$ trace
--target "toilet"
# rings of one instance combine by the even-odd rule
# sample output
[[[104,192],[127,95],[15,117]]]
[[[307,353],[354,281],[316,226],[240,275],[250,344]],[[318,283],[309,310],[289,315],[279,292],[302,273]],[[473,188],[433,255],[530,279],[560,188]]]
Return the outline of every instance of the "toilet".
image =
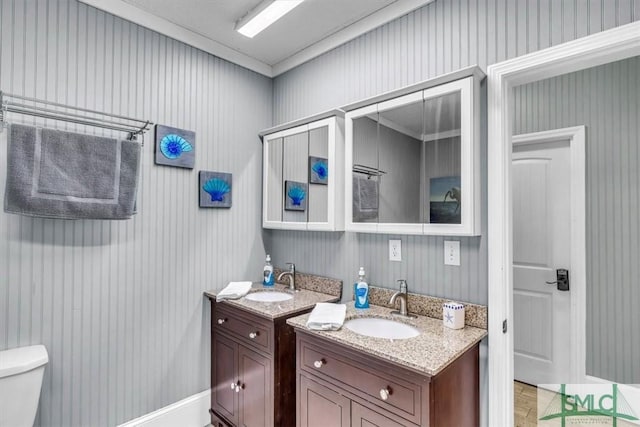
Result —
[[[0,426],[23,427],[29,427],[33,426],[37,411],[45,366],[48,362],[48,355],[46,349],[42,344],[33,346],[23,347],[8,350],[0,351]]]

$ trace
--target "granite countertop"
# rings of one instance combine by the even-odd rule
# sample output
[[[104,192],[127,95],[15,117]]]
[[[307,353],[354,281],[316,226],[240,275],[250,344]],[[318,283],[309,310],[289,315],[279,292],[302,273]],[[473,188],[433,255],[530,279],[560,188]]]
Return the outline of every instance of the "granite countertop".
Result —
[[[456,330],[445,327],[441,319],[419,316],[415,319],[400,319],[395,316],[391,316],[389,308],[371,305],[369,309],[361,310],[356,310],[351,301],[347,306],[346,320],[361,317],[377,317],[391,319],[412,325],[421,331],[419,336],[407,339],[386,339],[369,337],[357,334],[344,327],[337,331],[321,331],[311,330],[306,327],[309,313],[288,319],[287,323],[303,331],[389,361],[399,366],[432,376],[436,375],[457,358],[484,338],[487,334],[487,330],[469,326]]]
[[[295,291],[293,298],[287,301],[271,302],[264,302],[247,300],[245,297],[235,300],[225,300],[221,303],[248,311],[271,320],[301,312],[313,308],[317,302],[335,302],[339,300],[340,296],[331,295],[305,289],[300,289]],[[250,293],[259,292],[277,291],[289,293],[288,287],[277,283],[272,287],[264,287],[261,282],[253,283]],[[214,301],[219,290],[204,291],[204,294]]]

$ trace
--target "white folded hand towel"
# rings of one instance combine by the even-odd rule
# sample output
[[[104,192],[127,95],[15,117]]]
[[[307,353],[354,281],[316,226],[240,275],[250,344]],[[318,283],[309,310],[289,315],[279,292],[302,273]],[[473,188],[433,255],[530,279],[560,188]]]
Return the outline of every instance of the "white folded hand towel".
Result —
[[[322,303],[317,303],[311,313],[306,325],[309,329],[318,330],[337,330],[341,328],[344,322],[346,313],[346,304]]]
[[[246,295],[250,290],[253,282],[247,281],[242,282],[231,282],[223,289],[217,293],[216,298],[217,302],[227,299],[238,299]]]

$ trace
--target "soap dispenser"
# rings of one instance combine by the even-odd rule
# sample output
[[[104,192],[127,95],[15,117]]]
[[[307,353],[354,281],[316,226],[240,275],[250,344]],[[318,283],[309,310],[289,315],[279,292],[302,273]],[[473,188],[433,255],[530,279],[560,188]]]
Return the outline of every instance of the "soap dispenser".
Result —
[[[271,263],[271,258],[269,254],[266,255],[265,265],[263,269],[263,285],[266,286],[273,286],[275,282],[274,277],[273,271],[273,267]]]
[[[363,267],[360,268],[358,275],[359,276],[358,281],[354,284],[355,292],[355,308],[360,309],[364,309],[369,308],[368,291],[369,293],[368,285],[365,279],[365,271]]]

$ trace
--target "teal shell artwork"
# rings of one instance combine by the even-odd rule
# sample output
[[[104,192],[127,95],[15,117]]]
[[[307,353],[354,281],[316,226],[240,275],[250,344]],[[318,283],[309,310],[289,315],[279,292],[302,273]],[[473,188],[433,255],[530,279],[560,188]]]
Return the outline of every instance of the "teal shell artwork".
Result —
[[[166,158],[171,159],[176,159],[180,157],[184,152],[192,151],[193,147],[187,140],[180,136],[175,134],[168,134],[161,139],[160,146],[160,151]]]
[[[294,206],[300,206],[302,202],[305,198],[306,197],[306,193],[304,189],[298,186],[292,186],[289,190],[287,194],[291,201]]]
[[[202,188],[205,192],[209,194],[212,202],[220,202],[224,201],[225,195],[230,192],[231,188],[229,184],[225,180],[218,178],[213,178],[207,181],[206,181]]]
[[[319,160],[314,163],[312,167],[312,171],[317,175],[319,179],[324,180],[328,177],[328,169],[327,164],[324,160]]]

